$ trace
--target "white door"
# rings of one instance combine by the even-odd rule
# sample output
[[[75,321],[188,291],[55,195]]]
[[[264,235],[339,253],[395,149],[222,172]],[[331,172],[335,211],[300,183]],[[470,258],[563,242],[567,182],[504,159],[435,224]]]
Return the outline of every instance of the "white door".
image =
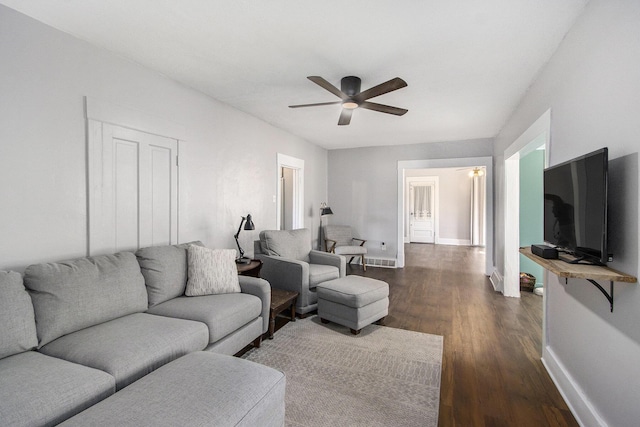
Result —
[[[434,201],[435,187],[434,183],[423,183],[425,184],[412,183],[410,186],[410,242],[431,243],[435,243],[435,205]]]
[[[177,155],[178,145],[177,140],[95,121],[89,119],[89,254],[94,255],[135,249],[148,246],[177,243],[177,204],[178,198]]]

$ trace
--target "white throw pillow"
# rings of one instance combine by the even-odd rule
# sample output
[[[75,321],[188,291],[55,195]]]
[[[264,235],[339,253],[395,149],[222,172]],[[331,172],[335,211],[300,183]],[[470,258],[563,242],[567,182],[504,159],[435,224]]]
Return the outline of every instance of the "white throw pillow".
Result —
[[[184,295],[191,296],[231,293],[241,292],[238,277],[237,268],[235,263],[236,251],[232,249],[211,249],[194,245],[188,246],[188,279]]]

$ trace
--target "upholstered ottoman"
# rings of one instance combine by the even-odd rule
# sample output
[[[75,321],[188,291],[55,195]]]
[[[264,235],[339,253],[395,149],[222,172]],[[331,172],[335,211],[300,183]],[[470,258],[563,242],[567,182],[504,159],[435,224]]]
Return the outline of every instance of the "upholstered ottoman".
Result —
[[[378,280],[355,275],[350,275],[345,277],[323,282],[317,286],[318,306],[318,315],[323,323],[331,321],[350,328],[353,334],[357,335],[363,327],[377,321],[381,323],[388,314],[389,300],[389,287],[386,282]]]
[[[284,425],[285,403],[285,375],[277,370],[239,358],[207,352],[194,352],[170,362],[60,425],[65,427],[78,426],[132,426],[258,426],[280,427]]]

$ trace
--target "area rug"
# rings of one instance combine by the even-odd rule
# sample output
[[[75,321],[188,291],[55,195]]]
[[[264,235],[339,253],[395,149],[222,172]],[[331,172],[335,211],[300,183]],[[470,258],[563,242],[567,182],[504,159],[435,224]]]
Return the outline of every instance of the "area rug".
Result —
[[[374,325],[366,326],[357,337],[352,335],[348,328],[333,324],[323,324],[315,316],[289,323],[276,332],[273,340],[264,340],[260,348],[248,351],[243,358],[275,368],[286,374],[286,425],[294,427],[336,426],[437,426],[438,416],[443,342],[444,337]]]

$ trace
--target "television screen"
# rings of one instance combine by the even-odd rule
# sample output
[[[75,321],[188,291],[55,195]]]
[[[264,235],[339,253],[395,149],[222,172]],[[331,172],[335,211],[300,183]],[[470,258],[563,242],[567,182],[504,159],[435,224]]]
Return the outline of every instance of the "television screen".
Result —
[[[607,245],[607,193],[608,149],[604,148],[592,153],[549,168],[544,171],[544,238],[545,242],[588,262],[606,264],[608,260]]]

